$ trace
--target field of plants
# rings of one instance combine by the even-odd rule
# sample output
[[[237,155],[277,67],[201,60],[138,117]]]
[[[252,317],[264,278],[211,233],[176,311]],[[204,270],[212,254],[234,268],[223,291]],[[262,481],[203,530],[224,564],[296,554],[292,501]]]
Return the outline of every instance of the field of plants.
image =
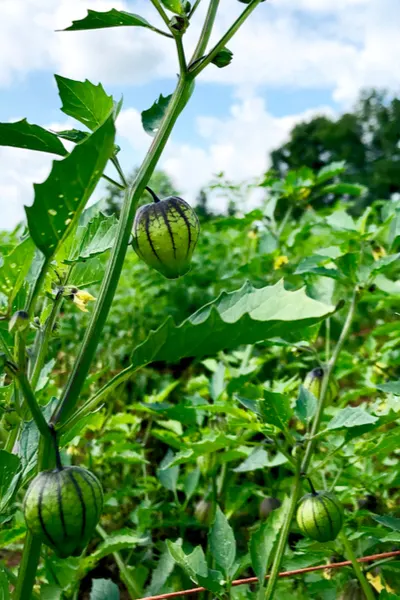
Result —
[[[174,95],[160,98],[142,115],[143,127],[154,139],[142,165],[131,175],[122,171],[114,128],[121,106],[99,85],[55,76],[63,112],[76,120],[76,128],[56,133],[25,121],[0,124],[0,144],[57,155],[47,180],[34,186],[34,203],[26,209],[26,223],[0,235],[0,600],[109,600],[182,598],[252,600],[348,600],[400,600],[400,355],[399,284],[400,200],[397,196],[400,104],[374,92],[362,98],[359,110],[336,123],[315,119],[311,137],[298,125],[286,146],[272,154],[273,168],[256,180],[238,185],[219,177],[202,191],[197,206],[190,206],[156,165],[179,115],[190,100],[196,77],[204,68],[227,67],[232,57],[226,46],[262,0],[242,0],[243,12],[213,49],[208,44],[219,2],[211,0],[194,56],[188,59],[182,39],[200,1],[151,0],[166,24],[163,32],[176,44],[180,75]],[[139,16],[114,10],[102,13],[91,11],[68,29],[77,30],[123,26],[155,28]],[[104,200],[87,205],[102,177],[108,180]],[[210,209],[208,198],[221,196],[230,209],[224,215]],[[258,207],[246,212],[246,199],[256,188],[262,198]],[[345,154],[351,128],[354,153]],[[362,133],[371,124],[368,149]]]

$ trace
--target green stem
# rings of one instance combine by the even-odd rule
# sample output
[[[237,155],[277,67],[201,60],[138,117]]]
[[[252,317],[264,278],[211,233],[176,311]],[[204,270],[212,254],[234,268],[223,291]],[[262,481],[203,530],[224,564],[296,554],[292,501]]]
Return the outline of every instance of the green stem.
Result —
[[[201,1],[202,0],[195,0],[195,1],[192,7],[188,16],[189,20],[191,18],[197,9]]]
[[[169,29],[169,24],[170,20],[167,14],[164,10],[159,0],[151,0],[152,3],[167,26]]]
[[[103,174],[102,177],[110,183],[115,186],[119,189],[124,191],[126,186],[125,186],[119,183],[110,177],[105,174]]]
[[[287,539],[289,535],[291,525],[295,512],[299,496],[300,496],[301,486],[300,469],[298,463],[292,491],[291,501],[280,536],[277,547],[275,557],[268,582],[267,588],[265,592],[265,600],[271,600],[274,594],[276,585],[278,578],[282,560],[286,547]]]
[[[279,240],[283,232],[285,227],[291,216],[293,211],[293,205],[290,205],[286,211],[278,229],[277,234],[277,239]]]
[[[9,432],[6,443],[4,449],[8,452],[12,453],[16,440],[19,434],[19,427],[17,426]]]
[[[123,186],[121,186],[121,190],[129,187],[129,184],[126,178],[121,166],[117,157],[113,157],[111,160],[119,175],[123,184]]]
[[[206,50],[211,34],[214,23],[218,9],[220,0],[210,0],[210,2],[206,17],[200,36],[198,43],[196,47],[193,55],[190,62],[193,63],[203,56]]]
[[[33,287],[31,288],[26,307],[25,309],[31,319],[33,315],[36,307],[36,302],[41,290],[49,268],[51,263],[51,258],[45,257],[40,271],[38,276]]]
[[[367,600],[375,600],[375,596],[373,591],[364,574],[359,563],[350,543],[344,531],[342,531],[340,535],[341,540],[343,544],[348,558],[351,562],[355,573]]]
[[[51,312],[46,322],[39,342],[37,355],[35,361],[32,365],[31,384],[32,389],[35,390],[45,361],[50,340],[58,313],[62,303],[63,297],[62,289],[57,294],[54,300]]]
[[[132,600],[141,596],[141,591],[138,587],[135,581],[121,556],[119,552],[114,552],[113,555],[120,572],[121,578],[128,590],[129,595]],[[106,541],[109,538],[106,532],[99,524],[96,529],[100,536]]]
[[[86,402],[65,422],[61,426],[58,430],[61,435],[63,433],[72,427],[84,416],[89,412],[93,412],[102,401],[119,385],[128,379],[137,371],[136,367],[130,366],[116,375],[109,381]]]
[[[220,50],[226,46],[226,45],[257,6],[262,0],[252,0],[243,12],[233,24],[226,33],[214,47],[207,56],[192,69],[188,68],[191,75],[195,77],[213,60]],[[191,62],[194,63],[194,56]],[[195,59],[200,58],[197,55]]]
[[[181,76],[183,76],[187,71],[187,66],[185,53],[183,45],[182,36],[180,35],[175,35],[175,38],[178,56]]]
[[[71,372],[59,405],[53,417],[53,422],[64,422],[74,410],[101,337],[103,328],[108,315],[122,270],[123,264],[127,251],[137,204],[145,189],[154,170],[176,121],[187,101],[192,82],[182,76],[169,104],[164,118],[133,184],[126,192],[119,222],[117,236],[93,313],[87,329],[77,358]]]
[[[17,381],[26,402],[31,412],[33,418],[40,432],[43,437],[51,439],[49,427],[43,414],[40,408],[34,393],[25,372],[21,371],[16,365],[8,363],[7,362],[6,369]]]
[[[303,478],[306,475],[315,445],[316,439],[310,439],[307,443],[305,453],[301,465],[299,476],[296,477],[293,485],[289,515],[281,531],[279,541],[265,595],[265,600],[271,600],[274,594],[285,550],[293,516],[295,512],[301,487],[300,474]],[[338,359],[341,351],[349,333],[354,315],[357,297],[357,288],[353,293],[347,316],[340,336],[328,365],[322,382],[320,395],[317,410],[310,434],[311,438],[318,434],[323,414],[325,402],[329,385],[329,381]]]
[[[23,552],[19,570],[17,583],[14,591],[13,600],[26,600],[31,597],[40,558],[41,546],[40,538],[34,536],[28,530],[25,540]],[[53,465],[53,456],[51,452],[51,439],[50,435],[46,437],[42,437],[39,445],[37,471],[39,472]]]

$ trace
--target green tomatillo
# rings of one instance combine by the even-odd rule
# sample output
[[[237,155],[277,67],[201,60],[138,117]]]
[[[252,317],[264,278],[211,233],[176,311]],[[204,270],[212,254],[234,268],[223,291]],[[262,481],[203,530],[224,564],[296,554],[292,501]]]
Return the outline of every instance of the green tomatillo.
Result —
[[[133,227],[133,239],[132,244],[137,254],[146,264],[155,269],[169,279],[174,279],[186,274],[189,270],[194,249],[198,239],[200,228],[199,222],[196,214],[189,204],[179,197],[172,196],[161,200],[148,188],[153,197],[155,203],[147,204],[139,208],[136,214]]]

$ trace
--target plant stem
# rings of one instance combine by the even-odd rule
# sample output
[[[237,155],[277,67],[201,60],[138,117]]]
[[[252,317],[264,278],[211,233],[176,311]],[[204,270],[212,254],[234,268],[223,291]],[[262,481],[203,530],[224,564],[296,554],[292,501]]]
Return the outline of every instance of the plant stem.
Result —
[[[31,598],[33,586],[35,581],[36,573],[40,558],[41,544],[40,539],[28,531],[25,540],[22,557],[18,574],[18,578],[13,597],[13,600],[26,600]],[[50,468],[53,463],[53,456],[51,452],[51,438],[49,434],[47,437],[42,437],[39,446],[37,471],[39,472],[47,468]]]
[[[197,9],[201,1],[202,0],[195,0],[195,1],[192,7],[188,16],[189,20],[191,18]]]
[[[271,600],[274,594],[277,580],[278,578],[282,560],[286,547],[287,539],[289,535],[291,525],[294,515],[301,489],[300,466],[298,463],[293,486],[291,501],[280,536],[268,583],[265,593],[265,600]]]
[[[220,0],[210,0],[210,2],[206,17],[199,39],[198,43],[196,47],[193,55],[190,62],[192,63],[198,60],[205,53],[211,34],[212,30],[217,13]]]
[[[189,66],[189,72],[195,77],[213,60],[218,53],[229,41],[261,1],[262,0],[252,0],[243,12],[205,58],[191,70]],[[195,62],[193,57],[191,62]]]
[[[322,382],[316,415],[315,415],[310,435],[313,438],[318,434],[322,419],[325,401],[329,385],[329,381],[343,346],[348,336],[354,315],[357,297],[357,288],[354,289],[348,313],[340,336],[328,365]],[[271,600],[274,594],[282,561],[286,546],[292,519],[294,515],[301,487],[301,480],[297,476],[293,484],[289,514],[281,531],[279,541],[265,595],[265,600]],[[307,444],[304,456],[301,465],[299,476],[305,476],[315,447],[316,440],[310,439]]]
[[[326,333],[325,336],[325,360],[326,364],[329,361],[330,357],[330,317],[328,317],[325,322]]]
[[[115,186],[121,190],[125,190],[125,186],[119,183],[110,177],[105,174],[103,174],[102,177],[110,183]]]
[[[352,548],[351,544],[343,530],[340,535],[341,540],[343,544],[348,558],[351,562],[354,571],[365,595],[367,600],[375,600],[375,596],[373,591],[363,572],[355,554]]]
[[[122,189],[128,188],[129,184],[126,178],[121,166],[117,157],[113,157],[111,160],[119,175],[123,184]]]
[[[140,597],[141,591],[138,587],[134,579],[128,569],[126,565],[119,552],[114,552],[113,555],[114,559],[116,562],[120,572],[122,581],[123,581],[127,588],[130,596],[133,599]],[[96,529],[100,536],[106,541],[109,538],[106,532],[99,524]]]
[[[292,214],[293,210],[293,205],[290,205],[286,211],[280,224],[277,233],[277,239],[279,240],[283,232],[286,225]]]
[[[97,406],[119,385],[131,377],[138,369],[138,367],[129,366],[125,369],[116,375],[99,390],[86,402],[66,421],[58,428],[58,432],[61,434],[67,431],[72,427],[84,416],[88,413],[94,411]]]
[[[169,29],[169,24],[170,20],[168,16],[164,10],[159,0],[151,0],[152,3],[167,26]]]
[[[38,276],[33,287],[31,288],[27,303],[25,310],[28,314],[30,318],[33,316],[36,306],[36,302],[47,274],[49,268],[51,263],[51,258],[45,257],[43,262]]]
[[[32,389],[35,390],[43,367],[47,352],[49,343],[55,323],[63,298],[62,289],[57,294],[54,300],[51,312],[44,326],[44,327],[39,344],[37,355],[35,361],[32,365],[32,370],[30,380]]]
[[[25,400],[31,412],[33,418],[40,432],[43,437],[51,439],[49,427],[41,410],[25,372],[21,371],[16,365],[12,365],[8,362],[5,369],[16,379],[23,394]]]
[[[180,67],[180,71],[181,75],[184,75],[187,71],[186,57],[183,45],[182,36],[180,35],[175,35],[178,57]]]
[[[133,184],[126,192],[119,222],[117,236],[101,287],[98,300],[96,304],[82,343],[79,353],[72,370],[60,402],[53,417],[53,422],[64,422],[72,412],[77,402],[99,342],[104,324],[107,318],[121,273],[127,250],[137,204],[146,187],[164,148],[174,125],[188,99],[192,82],[185,77],[181,77],[169,104],[164,118]]]

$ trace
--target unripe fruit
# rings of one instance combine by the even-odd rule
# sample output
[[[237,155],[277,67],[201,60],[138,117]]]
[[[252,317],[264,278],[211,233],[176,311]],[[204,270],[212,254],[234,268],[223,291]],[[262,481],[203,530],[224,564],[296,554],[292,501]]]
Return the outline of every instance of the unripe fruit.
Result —
[[[332,493],[324,491],[318,491],[314,493],[308,494],[301,499],[296,516],[298,525],[303,534],[312,539],[321,542],[333,541],[337,536],[341,529],[343,524],[343,510],[342,506],[336,497]]]
[[[223,68],[227,66],[231,63],[233,56],[233,54],[228,48],[224,47],[217,54],[213,59],[211,62],[219,68]]]
[[[303,386],[309,391],[318,399],[320,395],[322,384],[323,379],[325,374],[325,370],[321,367],[315,368],[307,374],[304,381]],[[325,399],[327,403],[331,402],[337,397],[338,391],[338,385],[336,381],[332,375],[331,375],[328,388]]]
[[[207,501],[203,499],[196,504],[194,513],[195,517],[201,524],[206,525],[210,525],[212,520],[212,503]]]
[[[176,197],[170,197],[160,200],[154,194],[155,202],[141,207],[136,214],[133,227],[133,246],[137,254],[146,264],[155,269],[168,278],[174,279],[186,274],[189,270],[194,249],[198,239],[200,227],[196,213],[183,199]]]
[[[93,534],[100,517],[103,506],[103,494],[101,484],[91,472],[84,468],[73,466],[40,473],[31,483],[27,491],[24,504],[24,513],[27,526],[33,534],[41,538],[43,542],[54,550],[58,556],[65,558],[72,555],[79,556],[88,543]]]

